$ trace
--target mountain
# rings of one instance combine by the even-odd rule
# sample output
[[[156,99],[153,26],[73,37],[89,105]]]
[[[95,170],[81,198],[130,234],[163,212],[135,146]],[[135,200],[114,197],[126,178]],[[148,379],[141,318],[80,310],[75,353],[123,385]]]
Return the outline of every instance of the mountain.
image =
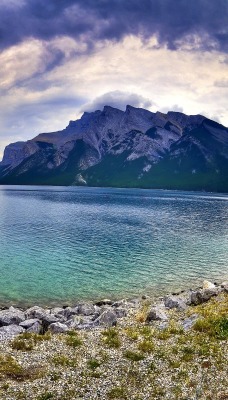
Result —
[[[166,114],[159,112],[153,113],[147,110],[127,105],[125,112],[109,106],[91,113],[85,112],[79,120],[71,121],[64,130],[50,133],[42,133],[27,142],[18,142],[8,145],[5,149],[3,159],[0,165],[0,184],[77,185],[128,187],[156,188],[217,191],[228,192],[228,128],[201,115],[187,115],[177,112],[170,112]]]

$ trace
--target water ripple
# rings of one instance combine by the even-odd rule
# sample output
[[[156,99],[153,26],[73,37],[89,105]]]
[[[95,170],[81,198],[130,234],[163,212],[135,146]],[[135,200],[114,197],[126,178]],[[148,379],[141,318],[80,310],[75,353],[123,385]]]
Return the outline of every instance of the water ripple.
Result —
[[[218,280],[228,276],[228,195],[171,191],[126,189],[27,187],[0,187],[0,269],[1,273],[0,300],[1,304],[15,303],[40,304],[52,304],[72,303],[80,299],[93,299],[103,297],[111,297],[134,296],[145,292],[159,294],[167,291],[196,285],[204,278]]]

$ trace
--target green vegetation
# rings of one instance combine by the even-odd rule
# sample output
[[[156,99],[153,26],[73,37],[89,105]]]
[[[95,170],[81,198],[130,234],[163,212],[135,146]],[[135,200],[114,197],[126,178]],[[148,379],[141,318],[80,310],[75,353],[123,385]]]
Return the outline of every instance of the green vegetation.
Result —
[[[18,350],[25,351],[29,351],[33,350],[37,343],[48,340],[50,340],[51,336],[49,333],[47,333],[43,335],[32,333],[24,332],[26,333],[23,333],[19,336],[12,340],[11,345],[13,349]]]
[[[58,354],[60,355],[56,355],[51,359],[52,363],[56,366],[60,366],[75,367],[77,366],[77,359],[75,358],[70,358],[63,354]]]
[[[45,393],[39,396],[38,396],[37,400],[47,400],[52,399],[54,398],[54,394],[53,394],[50,392],[45,392]]]
[[[94,370],[98,368],[101,364],[102,363],[98,360],[94,358],[92,358],[88,360],[87,364],[88,368],[91,368],[89,369]]]
[[[116,388],[112,388],[108,393],[108,398],[111,399],[127,399],[125,400],[129,399],[127,397],[125,388],[121,387],[114,387]]]
[[[3,380],[8,378],[14,380],[22,381],[27,380],[34,380],[39,378],[43,376],[44,372],[44,370],[40,367],[24,368],[19,364],[17,362],[12,356],[6,355],[0,355],[0,379]]]
[[[60,400],[91,398],[119,399],[142,400],[146,398],[160,400],[166,399],[173,400],[185,400],[189,399],[208,400],[224,400],[228,398],[227,383],[227,356],[228,348],[227,325],[228,297],[227,293],[222,293],[218,297],[198,306],[190,307],[185,311],[169,310],[169,324],[165,329],[159,328],[156,322],[149,325],[136,320],[136,314],[131,314],[124,324],[114,328],[80,331],[80,335],[74,331],[64,334],[50,336],[50,340],[44,340],[40,336],[28,334],[22,335],[10,342],[7,346],[0,343],[0,398],[15,400],[43,400],[47,399]],[[181,321],[192,314],[198,314],[199,318],[190,330],[184,331],[181,326]],[[18,350],[18,342],[26,342],[25,347],[33,340],[34,350],[27,353],[27,349]],[[41,359],[42,367],[37,363]],[[144,304],[139,311],[143,310]]]
[[[102,332],[103,337],[104,335],[104,340],[103,340],[106,345],[111,348],[119,348],[121,344],[121,343],[118,332],[116,328],[110,328]]]
[[[68,332],[68,335],[65,340],[67,345],[72,347],[76,348],[82,345],[82,340],[79,338],[77,333],[75,332]]]
[[[129,350],[125,351],[123,355],[125,355],[123,356],[129,360],[136,362],[143,360],[145,357],[144,355],[138,352],[133,351]]]

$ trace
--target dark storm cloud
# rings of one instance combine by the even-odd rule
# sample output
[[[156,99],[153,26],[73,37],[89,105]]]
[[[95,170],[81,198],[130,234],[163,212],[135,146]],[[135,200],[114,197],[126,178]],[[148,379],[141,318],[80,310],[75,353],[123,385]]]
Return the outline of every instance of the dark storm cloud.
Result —
[[[140,35],[145,40],[156,34],[159,46],[167,45],[169,49],[177,49],[185,44],[207,50],[214,48],[224,52],[228,51],[228,34],[227,30],[228,12],[228,0],[199,0],[195,1],[183,0],[73,0],[0,0],[0,48],[3,49],[31,37],[43,40],[49,40],[57,36],[64,35],[87,43],[89,50],[97,40],[107,40],[118,41],[128,34]],[[194,40],[195,34],[200,40]]]

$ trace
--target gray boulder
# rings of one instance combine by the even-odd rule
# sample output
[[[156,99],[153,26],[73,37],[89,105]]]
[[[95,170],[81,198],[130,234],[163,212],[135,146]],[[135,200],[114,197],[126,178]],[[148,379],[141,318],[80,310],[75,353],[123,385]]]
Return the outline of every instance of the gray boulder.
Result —
[[[95,324],[102,325],[109,327],[114,326],[117,324],[117,316],[115,312],[111,310],[105,310],[94,322]]]
[[[78,327],[82,325],[93,324],[94,322],[91,316],[82,316],[76,315],[78,316],[73,316],[65,322],[65,325],[70,329],[78,329]]]
[[[43,332],[43,327],[39,321],[37,321],[27,329],[26,332],[40,334],[44,333]]]
[[[55,315],[53,316],[59,317],[64,316],[65,310],[67,310],[60,307],[54,307],[56,308],[52,308],[50,311],[50,314]]]
[[[122,318],[127,316],[127,310],[125,308],[117,307],[119,308],[115,308],[115,311],[117,318]]]
[[[168,316],[167,315],[162,307],[152,307],[147,315],[146,320],[146,322],[157,321],[166,321],[168,320]]]
[[[208,301],[209,300],[214,296],[217,296],[219,292],[219,288],[214,287],[216,288],[207,289],[203,289],[190,292],[190,298],[189,303],[192,305],[198,305]]]
[[[100,307],[106,305],[112,305],[113,303],[113,301],[109,299],[103,299],[101,300],[96,302],[95,305],[99,306]]]
[[[67,319],[74,315],[77,315],[78,313],[78,308],[77,306],[75,307],[66,307],[63,311],[63,316]]]
[[[48,313],[47,310],[43,309],[43,308],[38,306],[34,306],[26,310],[25,315],[26,315],[26,319],[33,319],[35,318],[40,319]]]
[[[199,318],[198,314],[194,314],[190,317],[185,319],[182,323],[183,329],[186,331],[190,329],[191,329],[194,324]]]
[[[0,326],[5,326],[13,324],[16,325],[25,320],[25,313],[20,310],[13,307],[11,307],[7,310],[4,310],[0,311]]]
[[[226,292],[228,293],[228,281],[226,281],[221,284],[221,288]]]
[[[55,317],[55,315],[51,314],[49,311],[37,306],[34,306],[26,311],[25,313],[27,318],[30,319],[38,319],[41,321],[42,325],[42,331],[45,332],[48,328],[48,326],[52,323],[59,322],[59,318]]]
[[[17,325],[11,324],[13,325],[4,326],[0,328],[0,341],[8,340],[13,338],[18,335],[26,331],[25,330],[23,327]]]
[[[172,295],[171,296],[167,296],[164,298],[164,302],[165,306],[166,307],[170,309],[177,308],[179,310],[185,310],[187,307],[186,303],[183,299],[183,298]]]
[[[88,316],[93,315],[95,313],[96,309],[93,304],[87,303],[82,303],[84,304],[79,304],[77,308],[78,308],[78,314]]]
[[[37,322],[41,321],[37,319],[28,319],[26,320],[21,322],[19,325],[26,329],[28,329],[29,328]]]
[[[48,329],[52,332],[51,333],[55,334],[56,333],[64,333],[68,331],[69,330],[68,326],[59,322],[55,322],[55,323],[50,324]]]

